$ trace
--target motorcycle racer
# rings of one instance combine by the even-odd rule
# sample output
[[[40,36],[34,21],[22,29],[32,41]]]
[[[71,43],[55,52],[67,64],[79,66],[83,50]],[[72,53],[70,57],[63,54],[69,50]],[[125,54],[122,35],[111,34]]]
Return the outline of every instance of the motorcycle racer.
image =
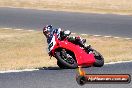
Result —
[[[74,37],[76,36],[69,37],[69,36],[71,33],[71,31],[67,30],[63,30],[60,28],[56,28],[58,29],[53,28],[52,25],[46,25],[43,29],[43,33],[47,39],[47,43],[49,44],[52,38],[54,33],[56,33],[58,38],[58,39],[62,40],[67,37],[68,41],[74,43],[74,44],[78,44],[79,46],[85,48],[83,49],[88,49],[89,47],[90,46],[86,46],[85,42],[86,44],[86,39],[82,39],[80,36]]]
[[[85,45],[86,41],[86,39],[81,39],[81,37],[77,36],[79,37],[73,37],[75,36],[70,37],[68,36],[72,33],[68,30],[63,30],[60,28],[56,28],[58,29],[53,28],[52,25],[46,25],[43,29],[43,34],[46,36],[48,45],[48,53],[51,58],[52,56],[56,58],[57,60],[57,64],[60,68],[65,69],[65,68],[69,68],[73,69],[78,67],[79,66],[86,67],[91,66],[100,67],[104,65],[104,59],[101,54],[90,46],[90,47]]]

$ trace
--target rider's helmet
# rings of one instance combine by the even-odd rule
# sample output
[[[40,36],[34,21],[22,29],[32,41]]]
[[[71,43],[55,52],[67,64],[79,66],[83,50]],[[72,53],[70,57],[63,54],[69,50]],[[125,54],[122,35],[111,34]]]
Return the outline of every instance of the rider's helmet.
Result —
[[[43,29],[43,33],[47,38],[49,36],[50,32],[51,28],[52,30],[52,25],[46,25]]]

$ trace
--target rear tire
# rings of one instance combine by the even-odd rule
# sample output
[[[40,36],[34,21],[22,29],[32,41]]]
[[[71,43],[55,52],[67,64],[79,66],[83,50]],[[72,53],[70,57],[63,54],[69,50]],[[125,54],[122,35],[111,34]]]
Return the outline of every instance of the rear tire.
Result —
[[[71,59],[73,60],[73,64],[66,62],[63,58],[61,54],[61,50],[57,51],[56,50],[55,57],[58,61],[57,63],[60,68],[65,68],[74,69],[78,67],[77,63],[73,55],[70,55],[73,57]],[[68,54],[70,54],[69,52]]]
[[[93,49],[91,49],[89,50],[93,52],[91,53],[93,53],[96,60],[94,64],[92,65],[95,67],[102,67],[104,64],[104,59],[102,55],[97,51]]]

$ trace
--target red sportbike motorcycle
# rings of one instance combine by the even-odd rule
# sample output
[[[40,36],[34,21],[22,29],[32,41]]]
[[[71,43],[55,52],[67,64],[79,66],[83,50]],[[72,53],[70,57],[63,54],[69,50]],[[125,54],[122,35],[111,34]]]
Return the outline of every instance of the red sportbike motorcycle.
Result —
[[[51,41],[48,46],[48,52],[49,56],[54,57],[57,59],[57,65],[61,68],[71,68],[73,69],[79,67],[77,66],[88,67],[92,66],[99,67],[100,67],[104,65],[104,59],[102,55],[98,52],[95,50],[91,48],[87,49],[87,50],[83,48],[78,45],[72,43],[67,40],[67,38],[66,38],[62,40],[60,40],[58,39],[56,34],[54,34],[51,40]]]

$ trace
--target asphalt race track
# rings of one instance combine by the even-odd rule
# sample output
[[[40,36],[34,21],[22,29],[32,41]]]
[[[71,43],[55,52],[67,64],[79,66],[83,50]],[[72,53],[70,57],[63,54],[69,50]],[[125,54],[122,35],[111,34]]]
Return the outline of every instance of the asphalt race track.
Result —
[[[85,33],[90,34],[105,35],[109,35],[123,37],[131,37],[132,39],[132,18],[131,16],[111,15],[88,14],[64,12],[59,12],[45,11],[39,10],[41,11],[33,10],[16,9],[6,8],[0,8],[0,27],[4,27],[19,28],[38,30],[42,30],[42,27],[46,24],[51,24],[56,26],[54,27],[63,27],[61,28],[72,30],[72,32]],[[28,72],[24,72],[4,73],[0,73],[0,88],[132,88],[132,83],[126,84],[87,84],[83,86],[80,86],[77,84],[75,79],[77,71],[76,69],[60,69],[57,67],[50,67],[48,68],[40,68],[40,70],[36,71]],[[116,74],[130,74],[132,77],[132,71],[131,66],[132,68],[132,62],[127,62],[125,63],[111,64],[103,66],[104,67],[98,68],[93,67],[87,68],[85,68],[88,74],[111,74],[109,73]]]
[[[77,70],[73,69],[75,70],[68,69],[62,70],[56,67],[52,68],[49,68],[37,71],[29,72],[10,73],[1,73],[0,76],[0,88],[132,88],[132,83],[128,84],[86,84],[83,86],[78,85],[75,79],[77,72]],[[127,63],[106,65],[104,67],[100,68],[90,67],[92,68],[86,68],[85,71],[90,74],[94,73],[95,74],[120,74],[118,73],[126,74],[130,74],[132,77],[132,71],[131,66],[132,68],[132,62],[129,62]]]
[[[62,28],[71,30],[73,32],[83,33],[92,34],[112,36],[125,37],[132,37],[132,16],[111,15],[88,14],[76,13],[74,13],[58,12],[38,10],[32,10],[18,9],[4,8],[0,8],[0,27],[4,27],[19,28],[28,28],[38,30],[42,30],[43,26],[47,24],[51,24],[55,26],[56,27],[60,27]]]

